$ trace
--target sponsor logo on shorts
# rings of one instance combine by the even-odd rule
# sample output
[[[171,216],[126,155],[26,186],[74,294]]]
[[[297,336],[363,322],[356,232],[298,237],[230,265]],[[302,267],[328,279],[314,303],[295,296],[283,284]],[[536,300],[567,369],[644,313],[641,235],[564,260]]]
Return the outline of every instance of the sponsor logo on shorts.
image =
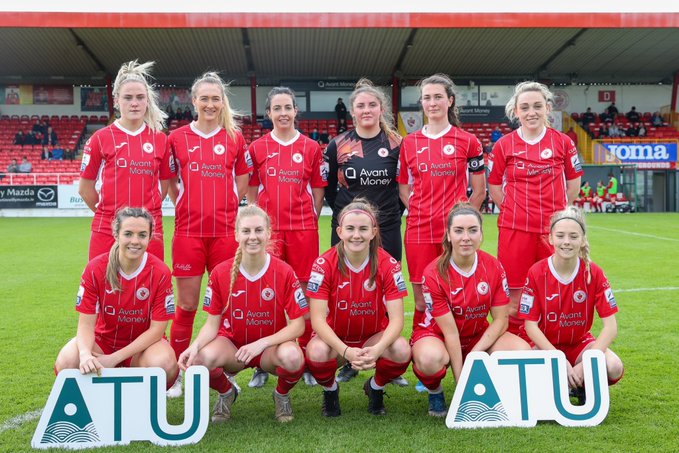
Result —
[[[486,295],[487,294],[489,290],[489,286],[487,282],[483,282],[482,280],[477,286],[477,292],[482,295]]]
[[[448,144],[443,147],[443,153],[448,156],[452,155],[454,154],[456,149],[455,148],[452,144]]]
[[[582,290],[578,290],[573,294],[573,298],[575,302],[580,303],[584,302],[587,298],[587,294],[583,291]]]
[[[540,154],[540,157],[543,159],[548,159],[552,157],[553,156],[553,152],[551,149],[547,148],[543,150],[542,150]]]
[[[317,272],[311,271],[310,278],[307,287],[307,291],[312,292],[318,292],[319,289],[324,279],[324,275]],[[317,261],[322,259],[320,257]]]
[[[167,295],[165,298],[165,305],[166,313],[169,314],[173,314],[175,313],[175,309],[174,296],[172,295]]]
[[[295,163],[299,163],[298,164],[303,162],[303,158],[302,154],[298,153],[294,153],[292,157],[292,159]]]
[[[404,292],[408,289],[407,288],[406,282],[403,276],[402,272],[398,272],[393,275],[393,276],[395,283],[396,286],[399,291]]]
[[[192,264],[184,264],[178,263],[174,265],[174,268],[183,271],[191,271],[192,266],[190,265]]]
[[[308,307],[308,303],[303,290],[299,287],[295,292],[294,296],[297,304],[300,309],[304,309]]]
[[[154,148],[152,144],[148,142],[147,142],[142,145],[142,147],[143,151],[150,154],[151,153],[154,151]]]
[[[262,290],[261,295],[262,299],[266,301],[270,301],[275,297],[275,293],[273,289],[269,288],[264,288],[266,289]]]
[[[534,300],[534,296],[524,293],[521,296],[520,303],[520,307],[519,312],[524,314],[528,314],[532,308],[533,306]]]
[[[145,287],[141,287],[136,291],[136,295],[137,299],[141,300],[145,300],[149,297],[150,293],[149,289]]]
[[[387,157],[389,155],[389,151],[385,148],[380,148],[378,151],[378,155],[383,158]]]
[[[211,306],[212,300],[213,291],[211,287],[208,286],[206,289],[204,298],[204,302],[203,304],[205,308],[209,308]]]
[[[216,155],[222,155],[225,153],[225,149],[224,145],[220,144],[218,144],[214,146],[213,150]]]

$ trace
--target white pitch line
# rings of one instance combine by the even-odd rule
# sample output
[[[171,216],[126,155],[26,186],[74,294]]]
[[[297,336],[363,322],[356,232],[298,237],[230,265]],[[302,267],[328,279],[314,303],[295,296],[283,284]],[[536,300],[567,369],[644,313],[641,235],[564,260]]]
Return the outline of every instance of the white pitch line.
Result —
[[[598,226],[589,226],[589,228],[599,229],[607,231],[636,236],[644,237],[661,240],[675,242],[679,242],[679,239],[653,235],[622,230],[609,228]]]
[[[659,291],[674,291],[679,290],[679,287],[656,287],[654,288],[636,288],[622,289],[618,289],[614,290],[614,293],[633,292]]]
[[[32,421],[40,417],[42,413],[43,409],[39,409],[33,411],[22,414],[12,418],[6,421],[0,425],[0,434],[8,430],[16,429],[24,424]]]

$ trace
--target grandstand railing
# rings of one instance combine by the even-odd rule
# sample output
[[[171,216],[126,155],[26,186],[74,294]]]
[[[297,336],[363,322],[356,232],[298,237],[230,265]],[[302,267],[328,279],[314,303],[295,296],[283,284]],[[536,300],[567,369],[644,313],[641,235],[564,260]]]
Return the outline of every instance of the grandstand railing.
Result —
[[[69,185],[80,179],[79,173],[12,173],[0,172],[0,185]]]

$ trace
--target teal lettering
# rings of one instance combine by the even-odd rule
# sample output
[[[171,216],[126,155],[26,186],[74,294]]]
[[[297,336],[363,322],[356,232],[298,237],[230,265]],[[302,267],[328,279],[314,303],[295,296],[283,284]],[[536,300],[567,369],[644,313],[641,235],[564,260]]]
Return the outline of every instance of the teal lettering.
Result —
[[[521,402],[522,421],[526,421],[529,420],[528,407],[526,383],[526,372],[525,367],[528,365],[541,365],[545,364],[544,359],[498,359],[498,365],[514,365],[518,366],[519,376],[519,387]]]
[[[114,441],[118,442],[122,440],[122,424],[121,420],[122,412],[122,384],[127,383],[143,383],[143,377],[93,377],[92,382],[95,384],[114,384]]]

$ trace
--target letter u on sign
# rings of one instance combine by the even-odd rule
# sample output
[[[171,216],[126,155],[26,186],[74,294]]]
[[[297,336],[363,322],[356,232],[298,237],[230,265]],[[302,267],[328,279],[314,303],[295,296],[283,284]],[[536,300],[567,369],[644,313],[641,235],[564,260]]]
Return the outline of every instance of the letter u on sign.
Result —
[[[186,388],[184,412],[184,422],[179,425],[170,425],[166,420],[165,372],[160,368],[119,368],[103,370],[102,376],[83,375],[76,369],[63,370],[57,377],[31,443],[33,448],[56,448],[79,449],[115,445],[126,445],[133,441],[146,440],[158,445],[182,445],[196,443],[205,435],[209,421],[209,395],[208,372],[204,366],[188,368],[184,378]]]
[[[553,420],[564,426],[594,426],[603,422],[609,410],[609,393],[604,353],[598,350],[588,350],[582,355],[586,394],[586,403],[582,406],[575,406],[570,403],[567,375],[567,361],[562,351],[501,351],[489,355],[483,352],[473,352],[468,355],[446,419],[446,425],[450,428],[511,427],[534,427],[539,420]]]

